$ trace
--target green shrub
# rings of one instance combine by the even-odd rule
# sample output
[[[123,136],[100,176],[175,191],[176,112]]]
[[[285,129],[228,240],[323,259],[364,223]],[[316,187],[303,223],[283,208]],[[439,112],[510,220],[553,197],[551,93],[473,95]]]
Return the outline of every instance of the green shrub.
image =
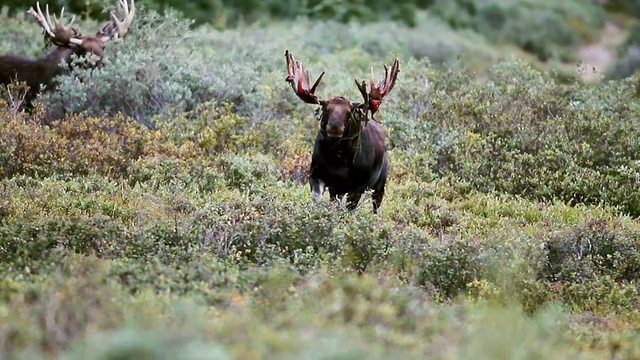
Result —
[[[475,281],[482,279],[484,271],[482,261],[480,257],[481,252],[479,244],[462,241],[458,241],[455,239],[448,239],[441,244],[437,244],[430,249],[424,256],[420,264],[420,270],[416,280],[419,285],[434,287],[441,296],[445,299],[454,297],[462,293],[466,292],[467,288]]]
[[[108,55],[103,60],[104,66],[99,69],[84,69],[76,67],[73,76],[59,76],[59,91],[47,94],[45,103],[48,108],[55,107],[52,111],[71,112],[85,112],[96,116],[121,112],[151,126],[151,116],[172,109],[186,110],[212,96],[208,90],[207,77],[201,76],[197,66],[204,62],[198,53],[194,53],[179,45],[189,37],[189,22],[177,19],[173,12],[163,18],[152,12],[138,11],[129,33],[126,38],[108,44]],[[157,31],[157,27],[164,23],[168,26],[166,31]]]
[[[205,358],[226,359],[233,359],[223,345],[203,340],[187,339],[183,334],[169,334],[158,331],[137,328],[133,326],[113,331],[106,331],[92,334],[86,339],[77,343],[65,354],[64,358],[70,360],[92,358],[98,360],[139,358],[137,359],[172,359],[179,358],[187,360],[193,360]]]
[[[557,84],[549,76],[539,73],[523,62],[516,61],[498,64],[490,71],[490,80],[483,84],[475,83],[469,74],[462,72],[441,73],[430,78],[427,92],[417,89],[407,93],[399,93],[401,101],[408,96],[422,100],[412,102],[411,110],[423,109],[414,120],[419,126],[408,121],[398,123],[399,129],[391,128],[392,141],[394,132],[411,131],[416,135],[407,139],[398,139],[394,145],[402,147],[420,147],[433,154],[432,169],[439,176],[451,176],[469,184],[481,191],[497,191],[526,196],[533,199],[559,198],[572,203],[604,203],[620,207],[625,213],[638,214],[640,200],[634,195],[635,172],[638,147],[633,123],[638,118],[634,98],[635,85],[632,79],[623,82],[602,84],[591,87]]]
[[[251,192],[258,184],[274,182],[278,181],[280,173],[271,159],[261,154],[247,155],[249,156],[233,155],[225,156],[221,157],[221,169],[224,173],[230,188],[236,188],[244,192]]]
[[[0,250],[6,265],[16,269],[29,268],[31,273],[37,273],[41,270],[47,271],[46,262],[67,252],[98,256],[110,256],[116,251],[118,242],[124,232],[122,228],[105,217],[94,217],[85,219],[50,220],[32,224],[24,223],[18,223],[5,226],[0,229],[0,236],[3,240],[3,244]],[[45,265],[45,269],[39,269],[40,265]]]
[[[619,282],[632,282],[640,280],[640,254],[635,245],[637,241],[637,234],[625,229],[619,229],[615,226],[611,226],[603,219],[595,219],[582,226],[571,229],[552,238],[546,243],[547,261],[541,275],[547,282],[561,282],[583,283],[604,276],[608,276],[612,279]]]
[[[4,354],[18,353],[14,349],[29,350],[32,358],[44,353],[55,354],[66,348],[76,339],[98,327],[107,328],[123,323],[122,313],[118,313],[114,298],[118,292],[118,287],[105,276],[105,263],[92,257],[66,256],[58,264],[51,266],[51,272],[47,274],[40,274],[39,281],[26,285],[22,291],[13,295],[3,306],[9,305],[15,313],[10,316],[3,315],[3,325],[0,329],[0,337],[4,340],[0,352]]]
[[[617,51],[618,53],[618,57],[616,62],[610,71],[610,77],[617,79],[625,78],[637,73],[640,68],[640,35],[637,34],[640,32],[640,21],[637,21],[630,27],[626,41],[620,45]]]
[[[194,146],[200,149],[204,154],[211,155],[226,152],[236,152],[256,148],[260,148],[259,143],[264,138],[260,136],[258,127],[250,124],[250,120],[233,112],[231,104],[224,104],[220,106],[214,102],[205,102],[197,106],[194,110],[177,114],[173,113],[157,115],[154,119],[154,123],[168,138],[179,147]]]
[[[13,17],[4,16],[0,15],[0,20],[1,18],[4,26],[0,26],[0,55],[10,54],[33,57],[39,57],[46,53],[42,50],[44,42],[40,40],[41,36],[41,28],[32,20],[26,17],[26,8],[19,10],[20,15]],[[31,41],[24,41],[28,39]]]
[[[118,115],[112,119],[100,118],[89,118],[79,115],[73,115],[50,126],[42,125],[31,120],[15,119],[7,112],[0,112],[0,121],[3,125],[0,131],[0,178],[8,178],[18,175],[25,175],[35,177],[45,177],[59,173],[75,175],[100,174],[118,176],[126,176],[131,163],[141,157],[161,150],[164,145],[156,143],[156,136],[136,122]]]

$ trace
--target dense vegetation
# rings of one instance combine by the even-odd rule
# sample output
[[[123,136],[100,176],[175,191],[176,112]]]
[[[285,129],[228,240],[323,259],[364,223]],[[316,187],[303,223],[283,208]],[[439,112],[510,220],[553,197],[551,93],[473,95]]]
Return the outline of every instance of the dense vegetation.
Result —
[[[104,68],[61,77],[59,91],[43,95],[31,115],[19,110],[20,84],[1,90],[0,109],[0,357],[23,359],[56,357],[68,359],[335,358],[640,358],[640,225],[637,220],[640,213],[640,82],[638,76],[587,85],[503,55],[521,47],[516,39],[501,38],[497,32],[482,33],[478,12],[469,12],[467,22],[454,30],[441,1],[421,3],[433,11],[419,14],[413,28],[385,18],[363,24],[303,20],[218,30],[205,26],[195,28],[171,11],[163,16],[142,7],[128,37],[109,44]],[[402,59],[399,81],[378,115],[388,133],[391,167],[387,194],[379,215],[373,215],[369,196],[354,213],[346,211],[342,202],[312,203],[305,180],[317,122],[285,82],[284,48],[303,60],[313,76],[326,71],[319,94],[358,97],[351,75],[366,76],[371,65],[378,71],[396,56]],[[0,53],[41,54],[40,45],[31,41],[41,30],[17,17],[6,17],[0,31]],[[566,13],[589,18],[590,27],[602,23],[600,9]],[[86,20],[82,28],[98,27],[94,20]]]

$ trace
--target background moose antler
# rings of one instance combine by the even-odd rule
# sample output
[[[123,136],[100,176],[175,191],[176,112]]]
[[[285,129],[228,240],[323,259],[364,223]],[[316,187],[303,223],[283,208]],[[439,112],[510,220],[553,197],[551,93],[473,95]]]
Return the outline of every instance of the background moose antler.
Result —
[[[36,5],[37,11],[32,8],[28,11],[44,29],[45,41],[47,44],[52,43],[58,46],[76,48],[85,52],[89,52],[101,57],[107,41],[117,38],[121,38],[125,36],[130,26],[135,15],[135,5],[134,0],[132,0],[130,8],[125,0],[118,0],[117,7],[118,12],[125,14],[123,20],[120,20],[114,12],[110,13],[111,19],[104,24],[97,32],[95,36],[87,35],[89,36],[82,35],[74,24],[75,15],[66,27],[63,22],[64,16],[64,7],[61,11],[60,20],[58,20],[54,14],[53,22],[49,13],[48,5],[46,5],[46,17],[42,12],[38,2]]]
[[[131,6],[128,5],[127,0],[118,0],[117,11],[122,19],[116,13],[111,12],[110,19],[97,31],[96,35],[83,35],[74,24],[75,15],[68,24],[64,26],[64,7],[61,11],[59,20],[54,14],[53,21],[46,4],[44,15],[38,2],[35,9],[30,8],[28,12],[32,15],[44,30],[45,44],[57,46],[50,53],[40,58],[36,59],[15,55],[8,55],[0,56],[0,83],[7,85],[13,82],[25,82],[29,88],[29,93],[26,100],[28,107],[42,86],[46,88],[52,88],[52,81],[54,77],[64,72],[64,68],[58,65],[62,62],[69,64],[73,54],[83,56],[90,54],[97,56],[99,60],[94,64],[98,66],[103,55],[106,42],[113,39],[123,37],[127,34],[135,14],[135,7],[134,0],[131,0]]]

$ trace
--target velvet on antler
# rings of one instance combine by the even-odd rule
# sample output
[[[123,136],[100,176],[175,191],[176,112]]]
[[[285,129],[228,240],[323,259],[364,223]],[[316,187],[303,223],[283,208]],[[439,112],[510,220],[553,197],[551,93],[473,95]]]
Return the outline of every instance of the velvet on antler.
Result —
[[[317,104],[321,104],[327,101],[318,98],[315,94],[315,91],[325,72],[322,72],[321,74],[312,86],[310,86],[311,82],[309,72],[304,67],[302,63],[294,58],[292,54],[286,49],[285,54],[287,62],[287,67],[288,73],[286,81],[290,83],[296,95],[306,103]]]
[[[367,93],[366,82],[364,80],[360,82],[356,76],[355,78],[355,82],[364,99],[364,103],[370,111],[373,116],[378,110],[381,104],[383,97],[389,93],[395,85],[399,71],[399,61],[396,57],[390,70],[386,64],[384,65],[385,73],[384,78],[376,85],[375,83],[373,66],[371,69],[371,90]]]

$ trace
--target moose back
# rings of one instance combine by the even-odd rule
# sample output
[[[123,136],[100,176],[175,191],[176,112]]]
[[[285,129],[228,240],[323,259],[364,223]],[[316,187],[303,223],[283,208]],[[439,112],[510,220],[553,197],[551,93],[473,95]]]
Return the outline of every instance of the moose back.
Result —
[[[337,96],[327,100],[319,98],[315,95],[315,91],[323,76],[324,71],[312,86],[309,73],[299,61],[287,50],[285,52],[288,74],[286,81],[290,83],[297,96],[306,103],[320,105],[319,113],[320,128],[315,141],[310,172],[309,182],[313,198],[318,201],[326,188],[329,192],[332,200],[347,195],[347,205],[350,210],[355,209],[363,193],[369,189],[373,190],[372,197],[373,209],[376,213],[383,200],[388,169],[388,159],[386,150],[384,129],[373,116],[377,112],[384,96],[389,93],[395,84],[399,70],[399,60],[395,59],[390,69],[385,65],[385,76],[376,86],[371,69],[371,90],[367,92],[366,82],[355,79],[356,84],[363,97],[363,102],[351,101],[343,96]]]

